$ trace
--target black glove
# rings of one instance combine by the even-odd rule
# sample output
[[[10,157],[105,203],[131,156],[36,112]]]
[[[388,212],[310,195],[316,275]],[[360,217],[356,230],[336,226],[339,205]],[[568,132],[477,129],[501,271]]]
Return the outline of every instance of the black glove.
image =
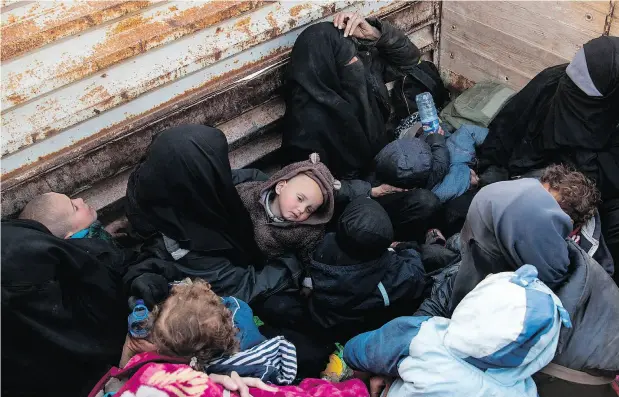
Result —
[[[168,280],[164,277],[162,275],[150,273],[146,273],[137,277],[132,281],[129,292],[129,296],[144,300],[145,305],[150,309],[151,309],[157,304],[165,300],[169,293],[169,287]]]

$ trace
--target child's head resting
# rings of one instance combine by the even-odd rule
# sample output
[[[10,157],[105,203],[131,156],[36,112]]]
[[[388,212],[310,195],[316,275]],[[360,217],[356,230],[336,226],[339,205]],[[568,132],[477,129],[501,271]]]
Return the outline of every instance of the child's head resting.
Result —
[[[326,166],[320,160],[318,154],[313,153],[309,160],[288,165],[276,173],[266,182],[263,191],[274,191],[275,195],[270,204],[270,209],[275,216],[289,222],[312,224],[322,224],[328,222],[333,214],[334,204],[334,189],[339,188],[339,182],[335,180]]]
[[[173,286],[170,295],[165,301],[154,308],[150,318],[151,324],[150,340],[154,345],[158,353],[162,355],[186,358],[189,362],[195,357],[199,367],[222,355],[230,355],[238,351],[239,343],[236,337],[236,329],[233,322],[232,313],[226,308],[221,299],[211,289],[210,285],[199,278],[193,281],[186,279],[183,283]]]
[[[339,246],[345,253],[353,258],[364,260],[370,260],[378,258],[388,249],[394,238],[394,233],[391,221],[387,213],[380,204],[369,198],[364,197],[353,200],[345,209],[337,224],[336,239]]]
[[[87,228],[96,221],[97,217],[96,210],[91,207],[80,198],[75,199],[71,199],[67,196],[59,193],[50,192],[38,196],[31,200],[25,207],[19,216],[20,219],[27,219],[36,221],[47,227],[54,236],[65,239],[69,238],[75,233]]]
[[[573,222],[575,227],[581,226],[594,216],[597,207],[601,199],[601,195],[594,182],[589,179],[581,172],[575,171],[564,165],[553,165],[544,169],[540,181],[546,190],[551,193],[564,212],[569,215]]]
[[[320,186],[317,182],[305,173],[300,173],[290,179],[279,181],[275,186],[275,190],[276,196],[273,201],[272,209],[275,216],[290,222],[302,222],[308,219],[312,213],[322,206],[324,199]]]

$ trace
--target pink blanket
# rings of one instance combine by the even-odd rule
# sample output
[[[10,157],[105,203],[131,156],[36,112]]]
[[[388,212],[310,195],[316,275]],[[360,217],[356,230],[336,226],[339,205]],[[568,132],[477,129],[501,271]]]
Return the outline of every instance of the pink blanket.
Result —
[[[95,387],[88,397],[101,395],[108,380],[115,378],[126,381],[122,387],[115,393],[113,397],[223,397],[224,392],[221,386],[212,382],[205,373],[194,370],[189,366],[173,358],[159,356],[152,353],[144,353],[133,357],[123,369],[113,368]],[[254,388],[250,389],[250,394],[254,397],[369,397],[368,390],[362,381],[355,379],[340,383],[332,383],[326,380],[314,379],[305,379],[297,386],[280,386],[277,392],[270,392]],[[235,392],[230,396],[238,396]]]

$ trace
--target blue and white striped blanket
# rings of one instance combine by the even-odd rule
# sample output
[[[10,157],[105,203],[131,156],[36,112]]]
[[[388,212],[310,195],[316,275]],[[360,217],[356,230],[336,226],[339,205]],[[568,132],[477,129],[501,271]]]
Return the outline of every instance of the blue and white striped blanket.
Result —
[[[295,380],[297,372],[297,360],[296,349],[294,345],[281,336],[267,340],[251,348],[228,357],[223,357],[213,361],[205,367],[205,372],[210,373],[227,374],[235,371],[241,376],[255,377],[267,382],[279,385],[286,385],[290,384]]]

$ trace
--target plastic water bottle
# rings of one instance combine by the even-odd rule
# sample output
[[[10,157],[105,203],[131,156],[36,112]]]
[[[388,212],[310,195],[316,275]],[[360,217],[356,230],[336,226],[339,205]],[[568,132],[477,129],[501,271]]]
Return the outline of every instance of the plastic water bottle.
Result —
[[[439,121],[436,108],[433,99],[432,95],[428,92],[424,92],[416,96],[416,102],[418,109],[423,131],[424,131],[424,134],[430,134],[438,132],[439,128]]]
[[[135,304],[131,313],[128,317],[128,330],[132,337],[137,338],[145,338],[149,335],[150,331],[148,322],[149,312],[142,299],[138,299]]]

